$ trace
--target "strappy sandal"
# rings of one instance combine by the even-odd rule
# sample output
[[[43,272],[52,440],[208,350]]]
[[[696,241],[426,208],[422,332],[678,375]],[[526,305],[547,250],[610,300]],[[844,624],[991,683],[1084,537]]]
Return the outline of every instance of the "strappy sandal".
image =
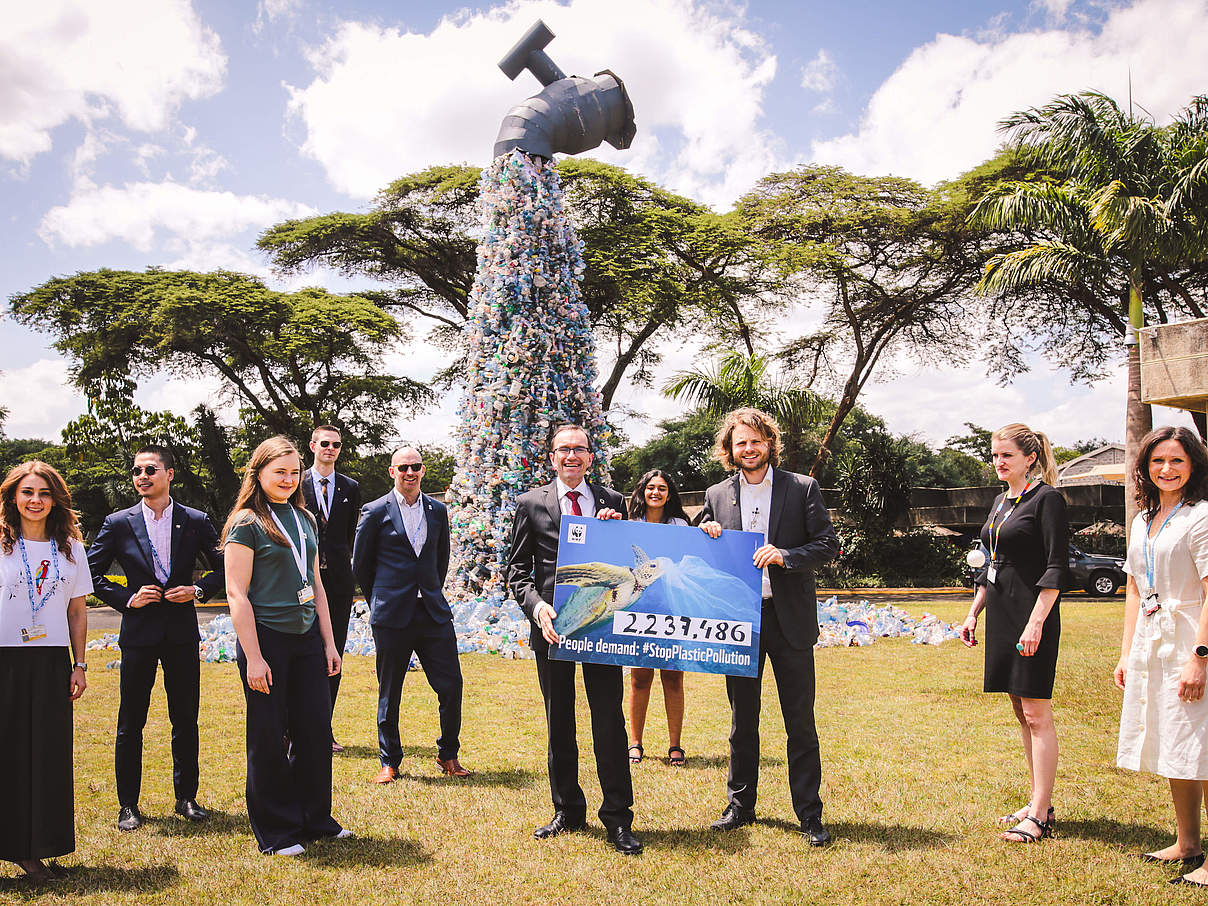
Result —
[[[1003,841],[1011,843],[1036,843],[1046,837],[1052,837],[1052,824],[1048,821],[1041,821],[1027,814],[1019,823],[1019,825],[999,835]],[[1037,828],[1036,832],[1029,831],[1024,825],[1025,821],[1033,823]]]
[[[679,746],[670,746],[668,750],[668,762],[671,766],[682,767],[686,764],[686,754],[683,748]],[[677,757],[674,753],[679,753]]]
[[[997,819],[997,823],[1001,825],[1015,825],[1019,823],[1026,817],[1030,807],[1030,803],[1016,812],[1002,816]],[[1047,813],[1047,823],[1052,827],[1055,823],[1055,813],[1054,808],[1050,806]]]
[[[635,743],[630,745],[628,749],[629,755],[629,762],[634,765],[641,763],[644,756],[644,750],[641,743]],[[633,755],[635,749],[637,752],[637,756]]]

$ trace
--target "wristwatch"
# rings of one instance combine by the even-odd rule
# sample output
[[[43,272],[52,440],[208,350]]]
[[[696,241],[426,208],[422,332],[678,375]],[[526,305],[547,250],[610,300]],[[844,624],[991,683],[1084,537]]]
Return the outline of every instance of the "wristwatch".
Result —
[[[74,667],[82,670],[83,671],[87,672],[88,666],[86,663],[80,662],[75,662]]]
[[[198,585],[194,585],[193,588],[195,596],[195,600],[200,601],[202,600],[204,594],[204,590]]]
[[[1208,645],[1197,645],[1194,650],[1195,655],[1202,659],[1208,659]]]

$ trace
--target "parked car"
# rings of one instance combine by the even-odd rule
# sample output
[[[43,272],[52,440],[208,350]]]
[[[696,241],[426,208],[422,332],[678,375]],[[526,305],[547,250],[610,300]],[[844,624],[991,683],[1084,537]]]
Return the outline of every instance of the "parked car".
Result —
[[[1124,561],[1120,558],[1086,553],[1071,544],[1069,548],[1069,569],[1065,591],[1083,589],[1093,597],[1107,597],[1115,594],[1126,583],[1126,575],[1123,570]],[[978,571],[969,566],[964,569],[964,584],[972,587],[974,574]],[[981,549],[988,559],[988,552],[984,546],[977,542],[971,545],[971,549]]]
[[[1105,597],[1113,595],[1126,583],[1126,575],[1123,570],[1124,560],[1116,557],[1086,553],[1070,544],[1069,581],[1067,588],[1084,588],[1088,594],[1097,597]]]

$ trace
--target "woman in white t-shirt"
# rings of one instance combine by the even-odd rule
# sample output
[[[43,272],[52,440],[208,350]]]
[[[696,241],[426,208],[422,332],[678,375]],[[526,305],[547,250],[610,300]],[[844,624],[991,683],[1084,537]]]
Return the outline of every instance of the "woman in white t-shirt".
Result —
[[[38,881],[53,878],[57,872],[41,860],[74,852],[73,744],[72,703],[85,691],[86,596],[94,589],[69,490],[60,474],[48,464],[35,460],[13,467],[0,485],[0,740],[0,774],[9,790],[5,819],[0,825],[0,858],[18,864],[28,876]],[[68,658],[68,647],[74,656],[74,665]]]
[[[630,519],[663,524],[687,526],[689,522],[675,484],[670,474],[655,468],[641,477],[630,499],[628,513]],[[629,757],[631,764],[639,764],[644,757],[643,736],[654,674],[654,668],[634,668],[630,669],[628,713],[631,735]],[[683,766],[686,762],[685,752],[681,745],[681,736],[684,713],[683,671],[659,669],[667,717],[669,744],[667,762],[674,766]]]

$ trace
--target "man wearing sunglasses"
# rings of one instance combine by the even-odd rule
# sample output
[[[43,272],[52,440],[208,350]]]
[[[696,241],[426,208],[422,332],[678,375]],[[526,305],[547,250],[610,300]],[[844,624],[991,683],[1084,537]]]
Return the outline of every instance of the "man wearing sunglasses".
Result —
[[[199,734],[198,727],[200,675],[198,643],[200,638],[195,605],[224,587],[224,569],[217,533],[205,513],[174,501],[170,494],[174,460],[168,448],[146,445],[136,453],[130,475],[141,503],[108,515],[87,554],[97,597],[122,614],[119,642],[121,650],[120,697],[115,746],[116,787],[119,805],[118,829],[132,832],[144,823],[138,804],[141,790],[143,733],[158,666],[162,665],[170,721],[176,813],[191,821],[203,821],[209,813],[197,803]],[[104,575],[115,560],[127,578],[124,585]],[[194,582],[194,569],[199,554],[212,570]]]
[[[327,597],[335,645],[343,657],[355,589],[355,582],[351,566],[351,549],[361,502],[359,482],[335,471],[335,466],[343,445],[339,429],[331,425],[320,425],[313,430],[309,446],[313,454],[313,463],[303,476],[301,484],[306,503],[317,521],[321,580]],[[333,714],[343,671],[329,677],[331,704]],[[333,753],[343,752],[345,748],[334,739],[334,730],[331,743]]]
[[[362,509],[353,548],[353,569],[370,608],[370,621],[375,643],[379,693],[377,719],[381,769],[372,782],[386,785],[398,777],[402,756],[399,728],[399,707],[402,687],[413,653],[417,654],[428,682],[438,697],[440,733],[436,762],[442,773],[459,778],[472,776],[458,761],[462,708],[462,680],[451,610],[442,592],[450,561],[450,531],[446,506],[420,492],[424,470],[421,453],[410,445],[394,451],[389,469],[395,488]]]

